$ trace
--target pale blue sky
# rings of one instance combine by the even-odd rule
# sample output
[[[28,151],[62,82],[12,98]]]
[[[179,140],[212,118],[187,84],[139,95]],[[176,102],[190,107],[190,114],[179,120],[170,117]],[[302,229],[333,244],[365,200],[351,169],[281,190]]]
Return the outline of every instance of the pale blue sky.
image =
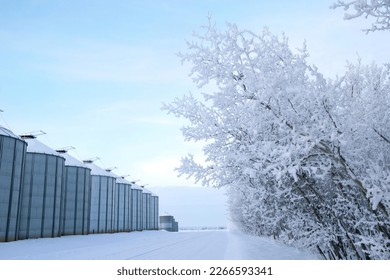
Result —
[[[293,48],[300,47],[306,38],[311,63],[316,64],[322,72],[331,77],[343,71],[346,59],[355,61],[358,53],[366,63],[374,60],[381,63],[389,60],[390,33],[376,33],[367,35],[359,30],[370,24],[363,20],[343,21],[343,10],[329,10],[332,1],[277,1],[245,0],[175,1],[89,0],[20,0],[16,1],[0,0],[0,109],[4,110],[0,124],[9,128],[18,134],[38,130],[47,132],[38,139],[53,148],[72,146],[77,147],[71,154],[81,159],[100,157],[98,164],[104,167],[117,167],[118,174],[130,174],[132,179],[138,179],[152,187],[193,185],[193,182],[177,178],[173,168],[179,164],[180,157],[190,152],[197,152],[200,148],[189,143],[184,143],[179,129],[183,123],[160,111],[161,104],[196,89],[187,76],[189,65],[182,66],[175,53],[185,50],[185,39],[191,39],[192,31],[198,31],[200,26],[207,23],[207,17],[210,13],[222,30],[226,22],[236,23],[239,27],[259,31],[265,26],[275,33],[285,32]]]

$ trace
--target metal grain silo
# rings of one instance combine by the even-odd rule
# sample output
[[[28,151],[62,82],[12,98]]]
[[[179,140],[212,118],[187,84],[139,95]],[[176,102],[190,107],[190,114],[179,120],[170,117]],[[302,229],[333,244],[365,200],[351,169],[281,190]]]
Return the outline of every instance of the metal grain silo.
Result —
[[[131,187],[132,195],[132,201],[131,206],[132,210],[131,229],[133,231],[141,231],[142,229],[142,218],[143,198],[143,194],[142,196],[143,191],[142,188],[133,182]]]
[[[132,209],[131,205],[132,201],[132,197],[131,182],[128,181],[121,177],[116,178],[116,185],[114,195],[115,202],[114,203],[115,207],[114,216],[114,226],[116,231],[119,232],[131,231]]]
[[[57,237],[61,235],[60,219],[61,211],[61,197],[62,193],[64,165],[65,159],[55,151],[40,142],[32,135],[21,136],[27,143],[26,161],[25,165],[20,210],[20,225],[18,237],[20,239],[47,237]]]
[[[90,213],[91,183],[91,169],[83,163],[66,153],[66,150],[62,149],[63,150],[57,150],[65,159],[64,183],[63,187],[62,204],[62,218],[61,222],[62,226],[62,235],[81,235],[88,234],[89,227]]]
[[[27,143],[17,136],[9,130],[0,126],[0,242],[11,241],[15,241],[18,236],[19,208],[22,185],[22,178],[25,161],[26,149]]]
[[[151,197],[151,192],[148,190],[144,188],[143,189],[143,195],[142,216],[142,228],[143,230],[147,230],[150,229],[150,215]]]
[[[159,211],[158,210],[159,205],[158,196],[149,190],[144,188],[143,190],[144,192],[144,204],[146,201],[146,229],[151,230],[157,230],[158,228]]]
[[[156,194],[152,193],[151,198],[152,203],[151,208],[152,209],[151,212],[151,229],[156,230],[160,229],[159,228],[159,198]]]
[[[155,198],[154,200],[155,195],[151,192],[149,208],[150,209],[149,211],[148,228],[150,230],[154,230],[154,225],[155,207]]]
[[[92,183],[91,190],[90,224],[89,229],[89,233],[109,233],[113,232],[114,228],[113,217],[114,219],[114,190],[116,182],[116,179],[114,175],[101,168],[94,164],[92,160],[85,160],[84,162],[91,170]]]

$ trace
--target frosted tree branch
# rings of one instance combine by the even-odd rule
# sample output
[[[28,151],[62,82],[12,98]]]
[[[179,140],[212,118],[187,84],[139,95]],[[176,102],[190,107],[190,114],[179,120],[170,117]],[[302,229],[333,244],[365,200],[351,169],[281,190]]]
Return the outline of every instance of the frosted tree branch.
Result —
[[[381,30],[390,30],[390,0],[367,0],[343,1],[339,0],[331,6],[332,9],[339,8],[344,8],[345,11],[353,9],[353,13],[344,13],[344,19],[348,20],[364,16],[366,18],[371,18],[375,19],[375,23],[372,24],[371,28],[365,29],[366,32],[370,32]]]
[[[195,156],[189,155],[183,158],[181,166],[177,169],[180,175],[186,175],[207,186],[224,187],[228,189],[231,219],[245,232],[277,238],[289,244],[314,250],[327,259],[390,259],[389,245],[390,225],[390,157],[389,138],[385,136],[390,134],[390,68],[350,63],[344,77],[334,82],[325,80],[317,68],[306,63],[308,55],[305,47],[295,53],[289,47],[287,38],[275,36],[266,29],[257,34],[247,30],[240,30],[236,25],[228,24],[225,31],[219,31],[209,18],[209,22],[188,45],[187,52],[179,54],[182,61],[191,65],[190,75],[197,86],[207,92],[185,95],[162,107],[164,111],[189,121],[181,130],[186,141],[203,141],[203,161],[198,163]]]

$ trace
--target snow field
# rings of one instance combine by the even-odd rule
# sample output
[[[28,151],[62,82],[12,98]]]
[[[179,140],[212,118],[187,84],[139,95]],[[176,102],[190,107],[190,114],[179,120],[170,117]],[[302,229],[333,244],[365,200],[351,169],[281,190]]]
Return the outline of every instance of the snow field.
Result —
[[[303,260],[318,259],[309,253],[298,250],[294,248],[279,244],[271,239],[249,236],[233,231],[191,231],[174,233],[163,231],[146,231],[138,232],[76,236],[65,236],[57,238],[47,238],[0,243],[0,259],[5,260],[262,260]]]

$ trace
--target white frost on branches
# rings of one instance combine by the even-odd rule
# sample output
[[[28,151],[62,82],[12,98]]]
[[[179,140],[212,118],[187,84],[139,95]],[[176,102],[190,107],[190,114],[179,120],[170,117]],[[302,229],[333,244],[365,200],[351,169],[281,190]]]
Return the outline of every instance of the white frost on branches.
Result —
[[[212,83],[214,90],[193,95],[185,95],[162,107],[169,113],[186,119],[190,122],[182,131],[186,141],[204,141],[203,151],[206,161],[199,163],[192,154],[183,158],[179,173],[192,177],[206,186],[227,187],[229,192],[231,219],[244,231],[259,235],[271,236],[296,246],[310,248],[326,259],[390,259],[390,233],[390,130],[388,124],[390,120],[390,70],[375,66],[349,65],[345,77],[336,81],[326,81],[316,69],[305,62],[308,55],[305,46],[296,52],[292,52],[284,35],[280,38],[272,34],[266,29],[260,34],[238,29],[235,25],[229,24],[226,31],[219,31],[211,21],[202,34],[195,34],[194,41],[188,43],[188,52],[180,55],[183,61],[191,63],[192,67],[190,75],[201,90]]]
[[[375,18],[375,23],[372,24],[371,28],[364,30],[367,32],[381,30],[390,30],[390,0],[369,0],[371,1],[363,0],[357,0],[348,2],[339,0],[330,7],[334,9],[341,7],[346,11],[352,7],[354,11],[351,13],[345,13],[344,19],[348,20],[356,18],[363,16],[366,18],[370,17]]]

